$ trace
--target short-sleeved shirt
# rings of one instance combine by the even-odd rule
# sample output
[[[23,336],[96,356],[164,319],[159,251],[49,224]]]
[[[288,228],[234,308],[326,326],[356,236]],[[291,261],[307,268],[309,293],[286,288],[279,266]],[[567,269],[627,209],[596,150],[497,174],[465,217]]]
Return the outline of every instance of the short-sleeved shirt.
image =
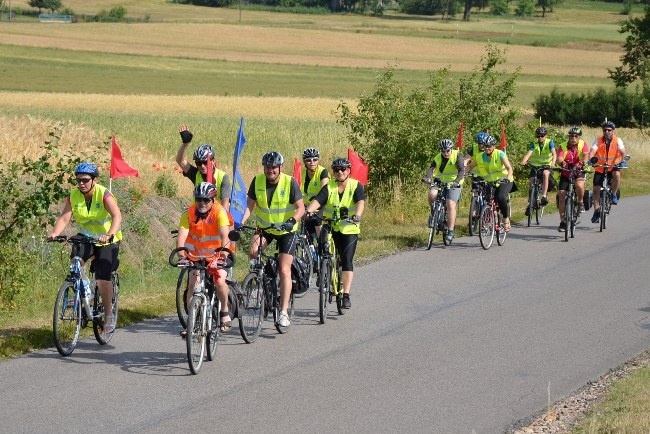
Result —
[[[231,183],[227,173],[224,174],[219,193],[219,200],[229,199],[231,195]],[[187,178],[194,184],[196,176],[199,171],[197,167],[190,164],[186,172],[182,174]]]
[[[297,182],[293,177],[291,180],[291,187],[289,197],[289,203],[293,204],[304,197]],[[277,183],[275,184],[270,183],[267,178],[266,185],[267,203],[271,203],[271,200],[276,189],[278,185]],[[247,197],[257,202],[257,198],[255,190],[255,177],[250,185],[247,193]]]
[[[321,188],[318,194],[314,198],[319,204],[324,205],[327,203],[329,195],[328,186],[326,185]],[[366,200],[366,194],[363,185],[359,182],[353,194],[353,202],[356,203],[362,200]],[[344,193],[339,193],[339,199],[342,199],[342,194]]]
[[[218,215],[217,227],[230,226],[230,224],[227,213],[223,210],[225,212],[220,212]],[[189,230],[190,225],[189,222],[189,218],[188,211],[185,211],[180,218],[179,224],[179,228]]]

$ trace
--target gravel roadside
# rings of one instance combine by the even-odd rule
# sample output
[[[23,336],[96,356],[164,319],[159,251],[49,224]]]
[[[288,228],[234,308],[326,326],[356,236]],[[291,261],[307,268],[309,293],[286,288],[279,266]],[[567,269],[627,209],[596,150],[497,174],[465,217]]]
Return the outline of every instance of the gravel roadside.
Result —
[[[605,393],[611,384],[626,377],[635,370],[650,364],[650,349],[645,352],[605,374],[596,380],[587,384],[572,395],[551,405],[547,410],[514,423],[505,433],[510,434],[566,433],[571,431],[574,426],[583,421],[590,410],[603,399]]]

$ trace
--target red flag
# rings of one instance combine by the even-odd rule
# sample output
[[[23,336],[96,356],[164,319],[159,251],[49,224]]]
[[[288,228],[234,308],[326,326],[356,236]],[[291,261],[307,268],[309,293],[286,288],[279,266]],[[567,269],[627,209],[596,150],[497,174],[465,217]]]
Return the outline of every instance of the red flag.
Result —
[[[293,176],[293,177],[297,182],[300,186],[302,183],[301,174],[302,164],[301,166],[301,161],[296,157],[294,157]]]
[[[506,136],[505,131],[505,126],[503,120],[501,126],[500,150],[505,150],[507,146]]]
[[[213,175],[214,169],[214,159],[209,158],[207,163],[206,170],[207,168],[206,177],[206,182],[208,182],[214,185],[215,184],[214,173]]]
[[[365,162],[358,154],[354,152],[352,148],[348,148],[348,159],[351,164],[351,169],[350,176],[355,179],[356,179],[364,185],[366,185],[368,181],[368,177],[369,167]]]
[[[464,126],[464,122],[462,121],[461,121],[457,139],[457,149],[462,149],[463,141]]]
[[[116,141],[115,136],[113,136],[112,139],[111,157],[110,172],[110,178],[113,179],[132,176],[139,177],[139,172],[128,165],[123,159],[121,151]]]

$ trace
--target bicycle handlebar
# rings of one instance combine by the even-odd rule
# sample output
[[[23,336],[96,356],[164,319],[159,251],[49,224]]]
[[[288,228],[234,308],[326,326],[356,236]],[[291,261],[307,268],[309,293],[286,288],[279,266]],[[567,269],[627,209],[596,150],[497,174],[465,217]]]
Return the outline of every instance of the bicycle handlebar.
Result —
[[[319,223],[327,222],[334,223],[343,221],[349,223],[357,225],[359,222],[354,220],[350,217],[340,218],[331,218],[320,216],[315,213],[311,213],[311,215],[305,215],[304,219],[307,221],[311,220],[315,221]]]
[[[79,235],[68,236],[64,235],[60,235],[52,238],[48,238],[47,242],[59,242],[63,243],[63,242],[75,244],[95,244],[100,243],[98,238],[77,234]]]
[[[191,255],[199,259],[194,261],[186,256],[179,255],[180,252],[190,253],[186,246],[174,248],[170,254],[168,260],[169,264],[173,267],[203,270],[207,269],[208,264],[205,262],[209,259],[214,259],[219,260],[220,255],[224,259],[224,263],[222,264],[217,263],[217,269],[225,269],[233,267],[235,263],[235,255],[231,250],[225,247],[220,247],[215,250],[213,255],[203,257]],[[224,257],[219,253],[225,252],[226,256]]]

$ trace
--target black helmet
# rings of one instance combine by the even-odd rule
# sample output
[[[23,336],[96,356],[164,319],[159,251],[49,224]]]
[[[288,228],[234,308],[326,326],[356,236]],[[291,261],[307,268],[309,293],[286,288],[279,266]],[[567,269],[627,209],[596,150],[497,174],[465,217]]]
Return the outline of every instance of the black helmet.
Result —
[[[537,128],[536,127],[535,134],[538,137],[546,136],[547,134],[547,128],[542,126],[541,126]]]
[[[193,157],[194,161],[206,161],[214,159],[214,152],[210,144],[201,144],[194,152]]]
[[[573,125],[575,126],[571,126],[568,132],[569,135],[576,135],[580,136],[582,135],[582,131],[580,127]]]
[[[312,158],[319,158],[319,151],[315,148],[306,148],[302,153],[302,157],[303,159]]]
[[[280,153],[275,151],[271,151],[264,154],[262,158],[262,165],[266,167],[277,167],[282,165],[284,161],[283,157]]]
[[[611,121],[605,121],[604,123],[603,121],[602,127],[603,129],[607,128],[611,128],[613,130],[616,128],[615,123]]]
[[[449,151],[453,149],[454,145],[453,141],[449,139],[444,139],[439,142],[438,146],[440,151],[442,152]]]
[[[349,160],[346,158],[336,158],[332,163],[331,167],[333,168],[331,169],[338,168],[351,168],[351,164]]]
[[[75,175],[82,174],[87,174],[92,176],[93,177],[97,177],[99,176],[99,172],[98,168],[95,164],[87,162],[82,162],[76,166],[74,173]]]
[[[213,199],[216,197],[217,193],[216,187],[212,183],[206,182],[202,182],[196,186],[194,190],[194,199]]]

